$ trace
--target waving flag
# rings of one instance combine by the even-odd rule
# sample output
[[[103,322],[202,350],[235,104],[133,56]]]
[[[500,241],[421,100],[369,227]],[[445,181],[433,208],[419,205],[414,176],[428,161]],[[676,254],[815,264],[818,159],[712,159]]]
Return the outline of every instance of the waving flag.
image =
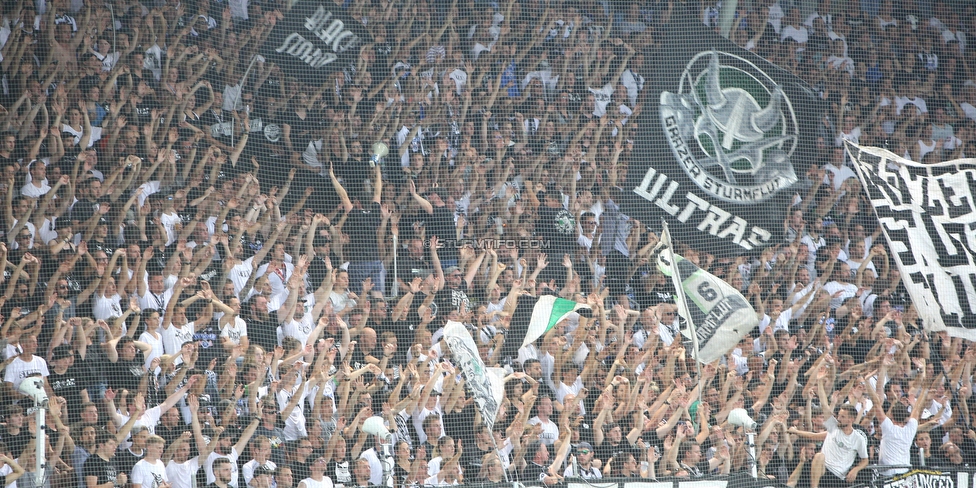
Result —
[[[856,146],[848,141],[847,149],[889,246],[891,256],[897,265],[902,281],[926,329],[936,331],[946,330],[950,336],[976,341],[976,200],[976,160],[970,159],[928,164],[914,163],[882,149]]]
[[[692,355],[701,363],[708,364],[720,358],[731,350],[758,325],[758,318],[754,309],[740,292],[723,280],[701,269],[693,263],[674,253],[669,228],[664,226],[658,252],[657,266],[664,275],[670,276],[677,291],[678,312],[688,325],[681,333],[691,338],[694,345]]]

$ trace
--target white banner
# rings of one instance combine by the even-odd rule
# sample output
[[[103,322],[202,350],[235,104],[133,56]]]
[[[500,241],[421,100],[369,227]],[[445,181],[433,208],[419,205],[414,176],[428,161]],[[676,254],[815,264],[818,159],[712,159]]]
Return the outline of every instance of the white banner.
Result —
[[[907,160],[882,149],[857,146],[848,142],[847,150],[873,207],[905,286],[926,329],[936,331],[947,330],[951,336],[976,341],[976,204],[974,197],[976,186],[976,159],[967,159],[924,165]]]
[[[504,370],[500,368],[486,368],[480,357],[476,343],[464,325],[454,321],[448,321],[445,327],[444,337],[450,349],[456,365],[460,368],[464,375],[466,383],[484,420],[485,424],[490,430],[493,426],[503,399],[504,387],[503,389]]]

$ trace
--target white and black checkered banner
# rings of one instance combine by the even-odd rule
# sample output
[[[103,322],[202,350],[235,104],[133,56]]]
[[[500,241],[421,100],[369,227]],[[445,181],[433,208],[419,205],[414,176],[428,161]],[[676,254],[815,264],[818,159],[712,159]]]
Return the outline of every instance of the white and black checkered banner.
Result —
[[[976,340],[976,201],[976,159],[958,160],[934,164],[918,164],[878,148],[862,147],[848,143],[847,150],[874,209],[906,288],[927,330],[947,330],[951,336]]]

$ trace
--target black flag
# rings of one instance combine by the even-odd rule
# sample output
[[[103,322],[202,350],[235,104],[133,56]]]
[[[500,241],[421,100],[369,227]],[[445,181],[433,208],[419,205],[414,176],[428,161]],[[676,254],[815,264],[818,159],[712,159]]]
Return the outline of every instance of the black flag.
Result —
[[[322,75],[354,68],[361,48],[371,41],[371,37],[362,24],[348,15],[345,10],[330,1],[313,1],[305,0],[295,4],[275,26],[264,46],[262,54],[282,68],[287,75],[295,77],[307,84],[320,85],[325,81]]]
[[[657,50],[651,63],[656,69],[647,103],[638,119],[640,132],[635,139],[634,157],[629,166],[627,188],[633,190],[624,205],[627,214],[648,222],[668,221],[673,237],[710,253],[735,254],[781,242],[784,218],[798,184],[814,160],[817,125],[822,119],[824,105],[801,79],[710,31],[693,14],[684,14],[670,23],[664,45]]]

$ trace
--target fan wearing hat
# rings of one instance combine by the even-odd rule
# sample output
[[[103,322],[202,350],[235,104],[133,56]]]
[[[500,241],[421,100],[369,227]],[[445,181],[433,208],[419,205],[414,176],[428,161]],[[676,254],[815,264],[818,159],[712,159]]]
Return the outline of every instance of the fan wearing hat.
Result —
[[[107,254],[111,255],[118,246],[111,242],[110,234],[112,230],[112,224],[110,219],[105,216],[100,216],[95,222],[94,231],[90,234],[90,238],[86,239],[89,250],[103,250]],[[88,236],[86,234],[83,239]]]
[[[438,307],[446,312],[452,310],[460,312],[464,312],[470,308],[470,300],[465,290],[465,278],[460,268],[456,266],[449,266],[444,271],[444,275],[445,287],[438,292],[436,296]],[[442,250],[438,250],[439,255]]]
[[[595,452],[592,445],[588,442],[584,441],[578,444],[575,451],[575,463],[571,463],[564,471],[563,476],[568,478],[571,477],[577,477],[585,479],[598,479],[602,478],[602,473],[594,464],[594,460]]]
[[[55,395],[65,398],[68,408],[69,418],[77,418],[81,411],[82,401],[81,392],[86,389],[81,386],[87,383],[86,375],[78,368],[74,368],[75,356],[69,344],[61,344],[52,350],[50,364],[50,373],[48,381]]]

